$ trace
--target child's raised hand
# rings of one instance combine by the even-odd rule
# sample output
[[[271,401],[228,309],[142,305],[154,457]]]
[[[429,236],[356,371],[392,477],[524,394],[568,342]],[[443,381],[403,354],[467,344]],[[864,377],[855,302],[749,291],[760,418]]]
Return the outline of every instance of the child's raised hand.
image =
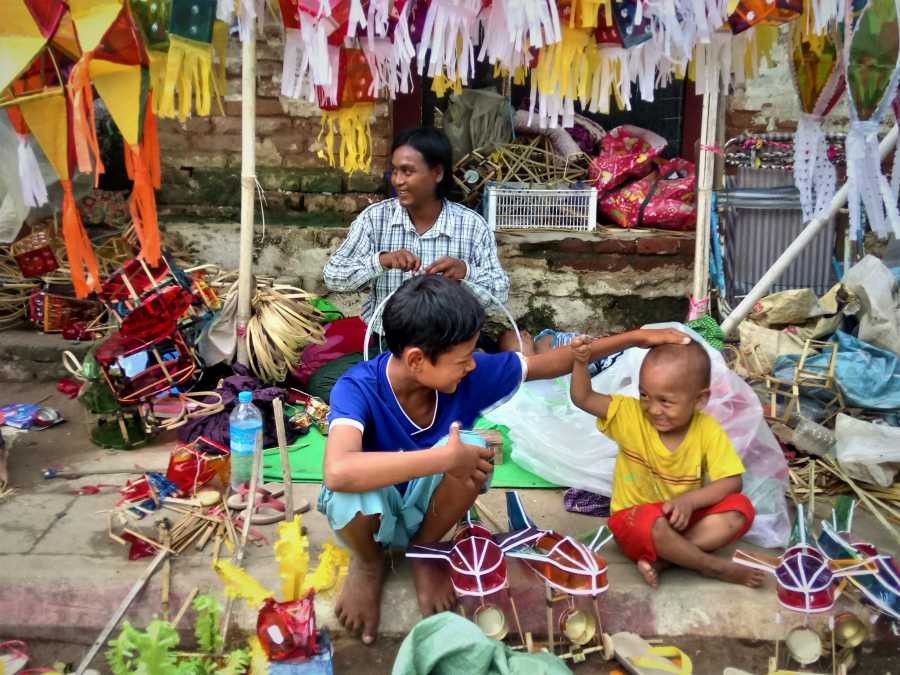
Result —
[[[651,348],[658,345],[667,344],[689,344],[691,340],[690,336],[680,330],[670,328],[666,329],[640,329],[636,331],[635,346],[643,348]]]
[[[576,363],[586,364],[590,361],[591,353],[590,346],[592,342],[592,337],[585,335],[581,335],[574,338],[570,344]]]
[[[483,484],[493,468],[490,460],[494,454],[491,449],[465,443],[460,438],[460,424],[455,422],[451,425],[447,444],[442,448],[447,453],[449,467],[446,472],[460,480],[472,489],[477,489]]]
[[[690,500],[687,495],[681,495],[663,503],[662,510],[667,517],[670,524],[675,531],[683,531],[688,527],[694,508]]]

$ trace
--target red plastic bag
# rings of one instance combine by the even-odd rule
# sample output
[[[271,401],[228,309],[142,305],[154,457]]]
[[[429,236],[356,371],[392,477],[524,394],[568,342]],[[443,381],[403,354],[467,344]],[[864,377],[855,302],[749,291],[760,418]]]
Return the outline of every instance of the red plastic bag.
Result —
[[[641,178],[652,171],[654,159],[661,153],[667,143],[664,138],[648,130],[629,125],[623,125],[613,129],[601,140],[601,152],[591,163],[589,169],[590,181],[595,184],[601,196],[631,178]]]
[[[694,229],[696,218],[696,176],[693,163],[682,159],[661,162],[657,171],[600,198],[600,211],[623,228],[640,227],[685,231]]]
[[[326,325],[323,343],[310,345],[303,350],[299,366],[294,369],[293,374],[302,386],[308,386],[310,376],[324,365],[340,357],[353,353],[362,353],[367,325],[357,316],[333,321]]]
[[[304,657],[310,658],[317,653],[316,619],[313,599],[315,594],[311,591],[306,597],[299,600],[284,602],[278,602],[271,598],[267,599],[258,614],[257,635],[266,654],[271,661],[279,661]]]

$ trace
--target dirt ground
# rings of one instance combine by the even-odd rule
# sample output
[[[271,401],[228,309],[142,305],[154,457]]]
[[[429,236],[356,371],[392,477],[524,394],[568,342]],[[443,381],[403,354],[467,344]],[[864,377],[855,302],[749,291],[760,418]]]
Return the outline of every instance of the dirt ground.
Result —
[[[732,666],[757,675],[766,672],[769,657],[773,655],[773,645],[769,642],[699,637],[663,638],[662,643],[676,645],[688,654],[693,662],[695,675],[720,675],[726,667]],[[390,675],[394,659],[401,642],[400,638],[381,638],[374,646],[368,647],[351,638],[341,638],[335,641],[334,667],[336,675]],[[851,675],[900,675],[900,640],[896,639],[889,642],[880,642],[877,649],[865,645],[857,652],[858,665],[851,671]],[[65,643],[43,642],[30,644],[32,667],[39,665],[48,666],[58,660],[67,663],[77,663],[86,647]],[[623,672],[616,662],[606,663],[597,656],[572,667],[574,675],[597,675]],[[831,673],[830,658],[826,656],[815,665],[816,669],[799,672]],[[110,671],[104,668],[100,673],[107,675]]]

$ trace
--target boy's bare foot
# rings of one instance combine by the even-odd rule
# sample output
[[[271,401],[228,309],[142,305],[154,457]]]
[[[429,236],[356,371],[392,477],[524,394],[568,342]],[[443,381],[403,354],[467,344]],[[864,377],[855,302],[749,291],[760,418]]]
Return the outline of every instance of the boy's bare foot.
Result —
[[[385,569],[383,557],[371,562],[367,562],[354,555],[351,561],[348,575],[345,581],[339,598],[335,606],[335,613],[342,626],[352,633],[361,633],[363,643],[368,645],[375,641],[380,619],[380,608]]]
[[[758,570],[741,565],[731,561],[727,561],[721,573],[718,575],[721,580],[731,583],[747,586],[753,588],[761,586],[764,577],[764,573]]]
[[[642,559],[637,562],[638,570],[647,584],[652,588],[657,589],[659,582],[659,575],[666,565],[663,560],[657,560],[652,562],[647,560]]]
[[[456,598],[445,563],[441,561],[422,559],[410,559],[420,611],[423,616],[427,616],[452,609],[456,603]]]

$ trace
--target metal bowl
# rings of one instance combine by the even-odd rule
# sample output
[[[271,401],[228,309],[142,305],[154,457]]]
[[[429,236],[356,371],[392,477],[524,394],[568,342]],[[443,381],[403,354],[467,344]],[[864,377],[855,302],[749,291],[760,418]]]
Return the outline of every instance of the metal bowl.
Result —
[[[581,646],[590,643],[596,635],[597,629],[597,621],[593,614],[574,608],[569,608],[562,613],[559,620],[560,630],[573,645]]]
[[[799,627],[790,631],[785,639],[785,645],[792,658],[801,665],[805,666],[814,663],[819,660],[823,652],[822,641],[819,635],[811,629],[806,627]]]
[[[502,641],[508,633],[509,629],[505,614],[501,609],[493,605],[481,605],[475,612],[473,617],[474,621],[488,638]]]

